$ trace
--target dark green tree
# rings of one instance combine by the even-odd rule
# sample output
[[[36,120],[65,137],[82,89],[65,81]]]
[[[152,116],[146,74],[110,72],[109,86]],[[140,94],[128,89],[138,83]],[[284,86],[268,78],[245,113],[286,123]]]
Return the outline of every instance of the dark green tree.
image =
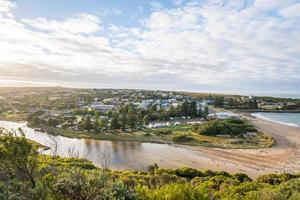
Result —
[[[181,105],[181,115],[185,116],[189,116],[189,103],[186,99]]]
[[[134,107],[132,104],[129,104],[128,111],[128,122],[129,128],[134,129],[136,128],[137,117],[136,114]]]
[[[118,113],[116,112],[115,111],[112,115],[111,123],[110,125],[110,129],[115,132],[116,130],[120,128],[119,117]]]
[[[170,105],[168,112],[168,116],[171,117],[175,117],[176,115],[176,111],[174,106],[172,105]]]
[[[127,125],[128,121],[128,117],[127,110],[126,108],[121,108],[119,112],[120,114],[120,124],[122,129],[125,129]]]
[[[93,126],[91,122],[91,118],[89,114],[85,117],[83,125],[84,129],[88,130],[88,131],[93,128]]]
[[[140,109],[137,113],[137,126],[140,130],[142,128],[144,123],[143,122],[143,118],[144,118],[143,114],[141,110]]]
[[[189,104],[189,111],[188,109],[189,116],[194,117],[198,116],[197,115],[197,102],[195,101],[191,101]]]
[[[206,119],[208,114],[209,114],[209,110],[208,106],[205,106],[204,109],[202,116],[202,117]]]
[[[224,106],[224,97],[222,96],[216,96],[214,99],[214,106],[219,108],[223,108]]]
[[[96,110],[94,117],[95,117],[94,126],[94,130],[97,132],[95,133],[99,133],[100,129],[101,129],[100,126],[99,114]]]

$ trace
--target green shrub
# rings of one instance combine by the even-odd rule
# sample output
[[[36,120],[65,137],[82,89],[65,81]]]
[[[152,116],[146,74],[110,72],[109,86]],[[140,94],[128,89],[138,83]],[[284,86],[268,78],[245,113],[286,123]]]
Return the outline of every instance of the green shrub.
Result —
[[[241,135],[248,132],[256,132],[256,130],[253,126],[248,124],[241,120],[237,119],[230,119],[222,120],[218,119],[216,120],[212,120],[207,122],[200,125],[195,125],[192,129],[200,134],[209,136],[224,135]]]
[[[173,138],[173,142],[177,143],[184,142],[191,142],[195,140],[195,139],[188,134],[177,134],[179,135],[175,135]]]
[[[174,133],[170,130],[155,130],[154,133],[156,135],[169,135]]]
[[[273,185],[277,185],[279,184],[287,181],[294,178],[299,178],[300,176],[300,175],[295,175],[287,173],[283,173],[285,174],[273,174],[263,175],[257,178],[257,182],[263,183],[267,183]]]
[[[209,194],[205,193],[205,191],[200,190],[187,183],[183,184],[173,183],[174,184],[169,184],[162,187],[151,189],[147,188],[149,187],[141,186],[137,187],[136,190],[140,199],[151,200],[201,200],[208,199],[209,195]]]

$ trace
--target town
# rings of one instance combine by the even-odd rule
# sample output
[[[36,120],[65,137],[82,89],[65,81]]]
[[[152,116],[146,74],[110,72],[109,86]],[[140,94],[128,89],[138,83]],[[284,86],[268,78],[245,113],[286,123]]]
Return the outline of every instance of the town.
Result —
[[[29,122],[30,125],[38,128],[41,124],[57,128],[78,131],[93,131],[99,133],[104,132],[108,130],[115,131],[120,129],[124,131],[135,130],[140,130],[146,128],[157,128],[199,123],[209,118],[218,118],[223,119],[240,116],[228,111],[224,112],[225,109],[238,110],[261,110],[265,111],[296,110],[300,108],[300,101],[296,99],[281,99],[269,97],[261,97],[228,95],[196,94],[183,92],[167,91],[136,90],[122,89],[76,89],[56,87],[54,88],[1,88],[0,93],[0,103],[1,117],[5,119],[21,119]],[[216,108],[224,109],[221,111]]]

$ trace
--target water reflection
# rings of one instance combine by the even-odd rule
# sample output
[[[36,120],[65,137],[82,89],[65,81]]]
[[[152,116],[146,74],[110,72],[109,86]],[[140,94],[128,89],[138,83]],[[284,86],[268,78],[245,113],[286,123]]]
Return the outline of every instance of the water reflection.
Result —
[[[161,166],[166,167],[172,167],[191,166],[195,167],[195,160],[197,160],[199,155],[192,151],[175,147],[163,144],[141,143],[136,142],[114,141],[108,141],[88,139],[82,139],[70,138],[59,136],[54,136],[59,142],[58,155],[65,157],[69,157],[68,149],[74,148],[78,152],[80,157],[85,157],[87,154],[87,158],[99,166],[101,165],[101,153],[107,148],[111,148],[111,164],[113,169],[123,170],[126,169],[146,169],[149,164],[157,163]],[[1,126],[10,129],[16,130],[21,127],[25,132],[25,137],[45,145],[49,142],[49,137],[47,133],[39,132],[27,127],[25,123],[19,123],[2,121]]]

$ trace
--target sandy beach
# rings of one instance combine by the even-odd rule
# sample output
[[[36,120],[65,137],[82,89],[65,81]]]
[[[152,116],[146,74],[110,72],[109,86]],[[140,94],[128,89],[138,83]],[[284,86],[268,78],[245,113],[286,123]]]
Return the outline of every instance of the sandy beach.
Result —
[[[251,117],[249,119],[259,131],[265,132],[271,134],[276,140],[277,144],[270,148],[258,149],[230,149],[208,148],[201,147],[181,146],[182,147],[190,150],[199,154],[197,161],[203,169],[222,170],[234,173],[240,172],[248,174],[250,177],[255,178],[261,175],[271,173],[300,173],[300,128],[292,127],[286,125],[280,124],[257,118]]]

